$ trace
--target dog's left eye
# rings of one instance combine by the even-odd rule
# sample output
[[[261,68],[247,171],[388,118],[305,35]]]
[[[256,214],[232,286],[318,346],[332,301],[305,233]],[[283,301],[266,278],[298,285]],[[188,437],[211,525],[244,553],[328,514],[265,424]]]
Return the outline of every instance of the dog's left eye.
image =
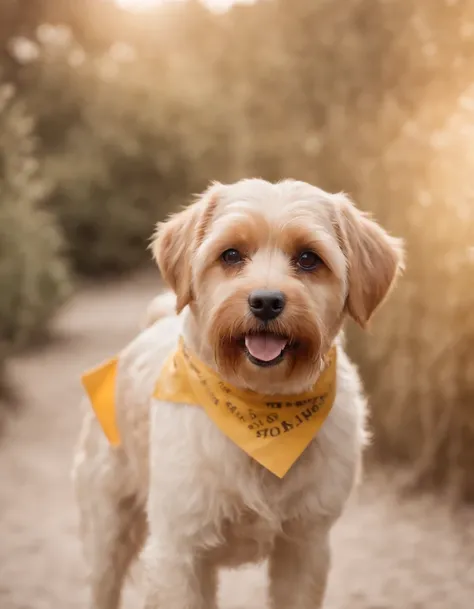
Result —
[[[299,256],[297,260],[297,264],[299,268],[305,271],[310,271],[314,270],[323,263],[321,258],[313,251],[303,251]]]
[[[243,258],[239,251],[235,249],[231,248],[223,252],[221,256],[221,258],[225,264],[232,265],[238,264],[242,262]]]

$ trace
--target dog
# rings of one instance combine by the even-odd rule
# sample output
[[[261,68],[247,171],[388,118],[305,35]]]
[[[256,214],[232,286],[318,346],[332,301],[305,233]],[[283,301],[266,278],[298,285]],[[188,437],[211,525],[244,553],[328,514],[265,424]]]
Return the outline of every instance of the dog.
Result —
[[[357,371],[344,352],[342,327],[348,315],[364,328],[390,291],[403,265],[402,241],[388,235],[375,221],[358,210],[345,194],[330,194],[304,182],[288,180],[273,184],[260,179],[246,179],[230,185],[214,183],[194,203],[158,226],[151,248],[169,292],[151,303],[143,332],[119,354],[115,388],[115,417],[120,436],[119,446],[111,446],[89,405],[75,457],[74,482],[80,511],[81,531],[89,566],[93,609],[114,609],[119,605],[122,585],[130,564],[140,552],[146,574],[143,591],[146,609],[216,609],[218,568],[268,560],[270,605],[272,609],[316,609],[322,607],[330,563],[329,533],[344,507],[359,476],[366,437],[366,403]],[[328,353],[335,353],[335,394],[321,427],[284,474],[276,475],[224,433],[202,406],[152,397],[161,371],[181,342],[196,361],[217,378],[216,384],[261,396],[294,396],[310,391],[328,366]],[[286,447],[273,457],[285,460]]]

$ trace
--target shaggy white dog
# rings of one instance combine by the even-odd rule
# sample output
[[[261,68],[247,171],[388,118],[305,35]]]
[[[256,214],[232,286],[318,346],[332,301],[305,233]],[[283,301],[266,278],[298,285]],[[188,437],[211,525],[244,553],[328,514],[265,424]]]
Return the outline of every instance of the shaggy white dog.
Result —
[[[197,202],[159,226],[153,248],[161,273],[173,292],[153,301],[148,313],[149,326],[119,356],[115,392],[115,416],[121,444],[112,447],[91,409],[86,416],[75,461],[75,483],[81,514],[82,533],[89,565],[94,609],[114,609],[118,606],[123,580],[130,563],[142,548],[146,572],[146,609],[216,609],[217,568],[268,559],[271,609],[316,609],[322,606],[330,560],[328,534],[351,493],[360,465],[365,438],[365,402],[356,370],[343,351],[341,329],[347,314],[364,326],[388,293],[401,265],[402,245],[354,207],[344,194],[332,195],[308,184],[289,180],[274,184],[253,178],[230,185],[214,184]],[[327,355],[338,351],[334,360],[336,387],[322,425],[283,477],[276,475],[223,432],[203,406],[153,398],[160,375],[171,355],[177,351],[180,339],[193,358],[226,386],[257,396],[288,396],[288,400],[312,390],[329,365]],[[275,444],[279,459],[286,459],[284,444]]]

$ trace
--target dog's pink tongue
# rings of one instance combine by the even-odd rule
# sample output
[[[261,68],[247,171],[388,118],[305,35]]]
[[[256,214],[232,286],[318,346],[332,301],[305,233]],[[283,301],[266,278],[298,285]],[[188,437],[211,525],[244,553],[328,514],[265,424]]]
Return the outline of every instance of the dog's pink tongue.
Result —
[[[250,335],[245,338],[245,345],[250,354],[257,359],[268,362],[278,357],[287,344],[287,340],[271,335]]]

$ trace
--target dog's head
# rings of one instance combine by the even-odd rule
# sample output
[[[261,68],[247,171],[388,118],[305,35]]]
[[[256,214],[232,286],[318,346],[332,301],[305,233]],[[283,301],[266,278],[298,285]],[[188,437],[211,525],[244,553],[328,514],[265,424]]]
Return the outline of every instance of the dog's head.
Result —
[[[204,342],[212,347],[215,363],[223,377],[235,384],[261,392],[300,391],[312,384],[320,371],[322,359],[339,331],[347,313],[364,327],[388,293],[402,264],[402,244],[387,234],[379,225],[357,210],[346,196],[329,194],[309,184],[289,180],[276,184],[251,178],[229,185],[214,184],[197,202],[159,226],[153,250],[164,279],[176,293],[178,311],[189,305]]]

